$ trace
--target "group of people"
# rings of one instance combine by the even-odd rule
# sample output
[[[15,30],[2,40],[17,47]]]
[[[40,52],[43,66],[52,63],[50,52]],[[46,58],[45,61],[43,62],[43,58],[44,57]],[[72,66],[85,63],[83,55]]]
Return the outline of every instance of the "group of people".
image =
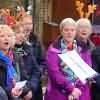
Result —
[[[5,24],[1,24],[0,27],[0,100],[42,100],[43,96],[42,97],[41,79],[42,74],[43,74],[46,67],[45,56],[44,58],[43,50],[41,46],[41,44],[35,34],[32,33],[32,17],[30,16],[25,16],[22,21],[21,23],[17,23],[12,31],[11,27]],[[23,82],[26,81],[25,85],[22,87],[20,87],[16,86],[16,83],[19,82]]]
[[[89,38],[92,32],[92,26],[89,20],[85,18],[81,18],[77,21],[71,18],[66,18],[62,20],[59,26],[60,32],[61,34],[57,38],[49,47],[47,51],[48,52],[44,52],[41,46],[41,44],[36,35],[32,33],[32,18],[31,16],[28,16],[24,17],[21,23],[17,23],[14,28],[14,29],[5,24],[1,24],[0,27],[0,100],[43,100],[43,96],[41,84],[41,77],[44,73],[46,69],[48,72],[48,80],[45,93],[44,100],[95,100],[99,100],[100,89],[100,77],[98,73],[98,76],[94,77],[95,82],[91,82],[87,81],[87,83],[83,84],[71,69],[59,58],[58,54],[61,53],[59,54],[65,53],[72,50],[75,50],[86,63],[99,73],[100,73],[100,47],[95,47],[95,45],[91,42]],[[21,88],[18,88],[16,85],[17,82],[24,82],[22,81],[26,81],[25,85]],[[64,69],[64,68],[66,68],[66,73]],[[47,54],[46,56],[44,55]]]
[[[92,25],[90,21],[88,19],[84,18],[80,18],[80,19],[76,21],[71,18],[66,18],[62,20],[59,26],[61,35],[49,46],[47,53],[48,74],[48,80],[47,89],[45,95],[45,100],[99,100],[100,98],[100,78],[99,74],[97,76],[90,80],[88,80],[86,84],[83,84],[75,74],[69,67],[69,66],[62,61],[59,57],[58,54],[61,54],[69,52],[67,51],[75,50],[86,63],[95,70],[99,73],[100,70],[99,68],[100,66],[100,47],[98,47],[96,48],[94,44],[91,42],[89,38],[92,32]],[[86,69],[88,70],[87,67]],[[72,67],[74,67],[73,65]],[[86,67],[85,65],[84,67]],[[67,61],[66,62],[67,64]]]

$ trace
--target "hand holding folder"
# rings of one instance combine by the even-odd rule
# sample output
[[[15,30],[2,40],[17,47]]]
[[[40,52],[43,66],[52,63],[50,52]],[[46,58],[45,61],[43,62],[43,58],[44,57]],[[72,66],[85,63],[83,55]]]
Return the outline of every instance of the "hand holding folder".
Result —
[[[67,66],[68,64],[68,66],[75,74],[80,80],[84,85],[87,81],[88,78],[88,80],[91,79],[97,75],[99,74],[91,68],[79,55],[75,50],[71,50],[73,51],[68,51],[67,53],[59,54],[57,55],[63,60],[64,64],[65,62]]]

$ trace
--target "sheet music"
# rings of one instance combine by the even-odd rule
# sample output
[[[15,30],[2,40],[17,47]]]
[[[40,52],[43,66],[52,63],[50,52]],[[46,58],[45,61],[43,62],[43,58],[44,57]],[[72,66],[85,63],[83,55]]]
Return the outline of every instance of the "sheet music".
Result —
[[[92,76],[97,74],[97,72],[95,71],[86,63],[85,62],[74,49],[73,51],[71,51],[67,53],[70,58],[75,61],[78,65],[79,67],[80,65],[80,68],[89,76],[87,78],[93,77]]]
[[[88,77],[89,78],[90,78],[98,74],[97,73],[97,72],[92,69],[88,64],[83,61],[83,60],[75,50],[71,51],[67,51],[69,52],[62,54],[58,54],[58,55],[64,62],[64,64],[65,62],[68,66],[75,74],[81,81],[84,85],[85,84]]]
[[[16,83],[15,87],[19,89],[22,89],[25,85],[27,82],[27,80],[23,81],[16,82]]]

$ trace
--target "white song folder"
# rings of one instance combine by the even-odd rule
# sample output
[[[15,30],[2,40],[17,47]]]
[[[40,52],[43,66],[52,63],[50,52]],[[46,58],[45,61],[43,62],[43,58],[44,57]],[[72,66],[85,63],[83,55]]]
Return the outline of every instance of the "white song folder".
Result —
[[[75,74],[80,80],[84,85],[87,81],[87,79],[90,79],[95,76],[99,74],[91,68],[80,56],[75,50],[71,50],[73,51],[68,51],[67,53],[59,54],[58,55],[62,60]]]

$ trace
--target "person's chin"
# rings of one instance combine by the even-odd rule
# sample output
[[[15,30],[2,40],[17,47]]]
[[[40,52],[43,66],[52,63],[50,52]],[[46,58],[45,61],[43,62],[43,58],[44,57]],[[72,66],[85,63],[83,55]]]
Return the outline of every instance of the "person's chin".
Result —
[[[83,40],[88,38],[87,35],[84,35],[81,37]]]
[[[10,48],[11,47],[7,47],[2,50],[7,51],[10,49]]]
[[[70,38],[69,40],[71,43],[74,39],[75,38]]]
[[[20,45],[24,43],[21,41],[22,42],[17,42],[16,44]]]

